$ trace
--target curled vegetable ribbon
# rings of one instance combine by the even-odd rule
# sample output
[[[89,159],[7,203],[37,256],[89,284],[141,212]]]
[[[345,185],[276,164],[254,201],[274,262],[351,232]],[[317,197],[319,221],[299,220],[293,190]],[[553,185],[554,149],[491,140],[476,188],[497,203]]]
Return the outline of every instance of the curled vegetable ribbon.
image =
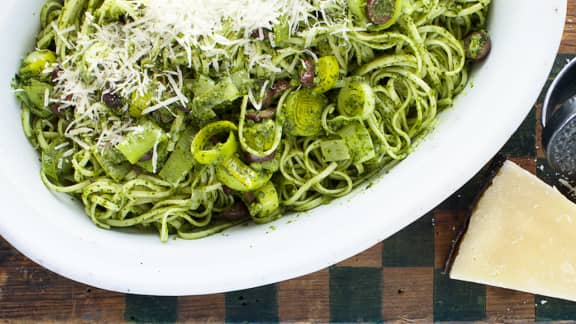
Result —
[[[237,130],[237,126],[231,122],[227,121],[219,121],[207,125],[199,131],[192,142],[191,149],[193,156],[199,163],[207,165],[212,163],[215,167],[217,177],[220,182],[232,189],[243,192],[249,192],[254,191],[264,186],[272,176],[272,172],[256,171],[239,159],[236,153],[238,148],[238,143],[235,134]],[[228,136],[225,142],[216,144],[212,148],[208,148],[211,144],[212,140],[223,134],[227,134]]]
[[[236,125],[228,121],[218,121],[206,126],[199,131],[192,142],[191,149],[193,156],[199,163],[207,165],[207,164],[220,163],[230,158],[237,151],[238,145],[235,135],[235,131],[237,131]],[[208,149],[208,146],[211,145],[211,141],[219,135],[228,133],[228,137],[224,143],[218,143],[212,148]]]

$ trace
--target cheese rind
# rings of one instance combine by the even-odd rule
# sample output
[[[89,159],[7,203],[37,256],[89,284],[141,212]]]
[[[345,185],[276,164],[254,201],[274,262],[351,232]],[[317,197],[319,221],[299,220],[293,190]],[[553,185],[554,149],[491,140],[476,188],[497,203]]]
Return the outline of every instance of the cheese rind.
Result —
[[[459,249],[450,272],[451,278],[495,286],[576,301],[576,206],[555,189],[549,186],[536,177],[510,161],[506,161],[488,189],[484,193],[472,214],[468,228],[460,244]]]

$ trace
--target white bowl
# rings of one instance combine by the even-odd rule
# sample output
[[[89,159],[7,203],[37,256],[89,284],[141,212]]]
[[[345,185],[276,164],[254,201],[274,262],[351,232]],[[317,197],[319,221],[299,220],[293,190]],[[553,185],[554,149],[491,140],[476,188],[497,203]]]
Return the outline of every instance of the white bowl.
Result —
[[[44,0],[3,0],[0,15],[0,42],[3,46],[0,64],[0,99],[3,115],[0,122],[0,199],[3,209],[0,215],[0,234],[16,248],[37,263],[65,277],[97,287],[123,292],[159,295],[181,295],[215,293],[259,286],[303,275],[326,267],[356,254],[381,241],[435,207],[474,175],[502,146],[520,124],[535,102],[553,63],[561,38],[566,12],[566,0],[494,0],[489,28],[493,39],[492,54],[473,77],[474,87],[458,99],[455,108],[442,114],[437,129],[415,152],[369,189],[298,217],[290,216],[273,223],[277,230],[271,230],[270,225],[242,227],[198,241],[172,240],[163,245],[154,235],[139,235],[98,229],[68,197],[53,195],[40,182],[38,157],[25,138],[21,129],[18,106],[10,89],[10,80],[17,70],[21,57],[32,48],[38,25],[38,13]]]

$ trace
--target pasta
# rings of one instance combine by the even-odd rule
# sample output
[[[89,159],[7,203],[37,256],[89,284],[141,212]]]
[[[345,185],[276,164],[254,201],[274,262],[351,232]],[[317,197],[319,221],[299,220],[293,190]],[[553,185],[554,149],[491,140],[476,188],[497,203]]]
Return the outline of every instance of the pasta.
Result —
[[[490,41],[485,29],[490,0],[224,0],[208,2],[189,0],[48,0],[40,13],[41,26],[35,50],[25,57],[13,84],[20,101],[23,131],[41,155],[41,179],[50,190],[78,197],[92,221],[102,228],[132,227],[157,231],[164,242],[173,234],[185,239],[201,238],[250,220],[260,224],[276,219],[288,212],[309,210],[350,193],[362,183],[387,170],[406,157],[433,128],[438,112],[452,106],[454,98],[466,88],[470,65],[488,54]]]

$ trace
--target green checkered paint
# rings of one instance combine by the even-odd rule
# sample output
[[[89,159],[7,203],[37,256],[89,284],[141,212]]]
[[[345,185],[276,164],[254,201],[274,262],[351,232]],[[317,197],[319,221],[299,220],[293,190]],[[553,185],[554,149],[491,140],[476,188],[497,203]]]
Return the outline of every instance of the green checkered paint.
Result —
[[[241,291],[226,293],[226,321],[235,323],[242,322],[256,322],[263,323],[278,322],[277,289],[275,284]]]
[[[536,296],[535,303],[535,313],[537,322],[538,321],[565,320],[576,320],[576,303],[572,302],[548,297],[542,296]]]
[[[505,156],[516,157],[531,157],[536,156],[536,141],[535,136],[537,119],[536,116],[536,108],[534,107],[511,139],[509,140],[501,151]]]
[[[485,286],[451,279],[446,275],[442,274],[440,270],[436,270],[434,281],[434,321],[477,321],[482,320],[486,317],[485,313],[486,303],[486,290]]]
[[[404,267],[427,266],[433,266],[434,262],[434,235],[432,221],[432,214],[430,213],[421,218],[401,231],[397,233],[385,241],[383,245],[383,266]]]
[[[382,269],[374,268],[344,267],[334,267],[330,269],[330,316],[332,322],[370,322],[381,321],[382,299]]]
[[[178,309],[178,304],[177,297],[166,297],[148,296],[127,294],[125,297],[125,320],[140,323],[175,323],[177,319]]]

